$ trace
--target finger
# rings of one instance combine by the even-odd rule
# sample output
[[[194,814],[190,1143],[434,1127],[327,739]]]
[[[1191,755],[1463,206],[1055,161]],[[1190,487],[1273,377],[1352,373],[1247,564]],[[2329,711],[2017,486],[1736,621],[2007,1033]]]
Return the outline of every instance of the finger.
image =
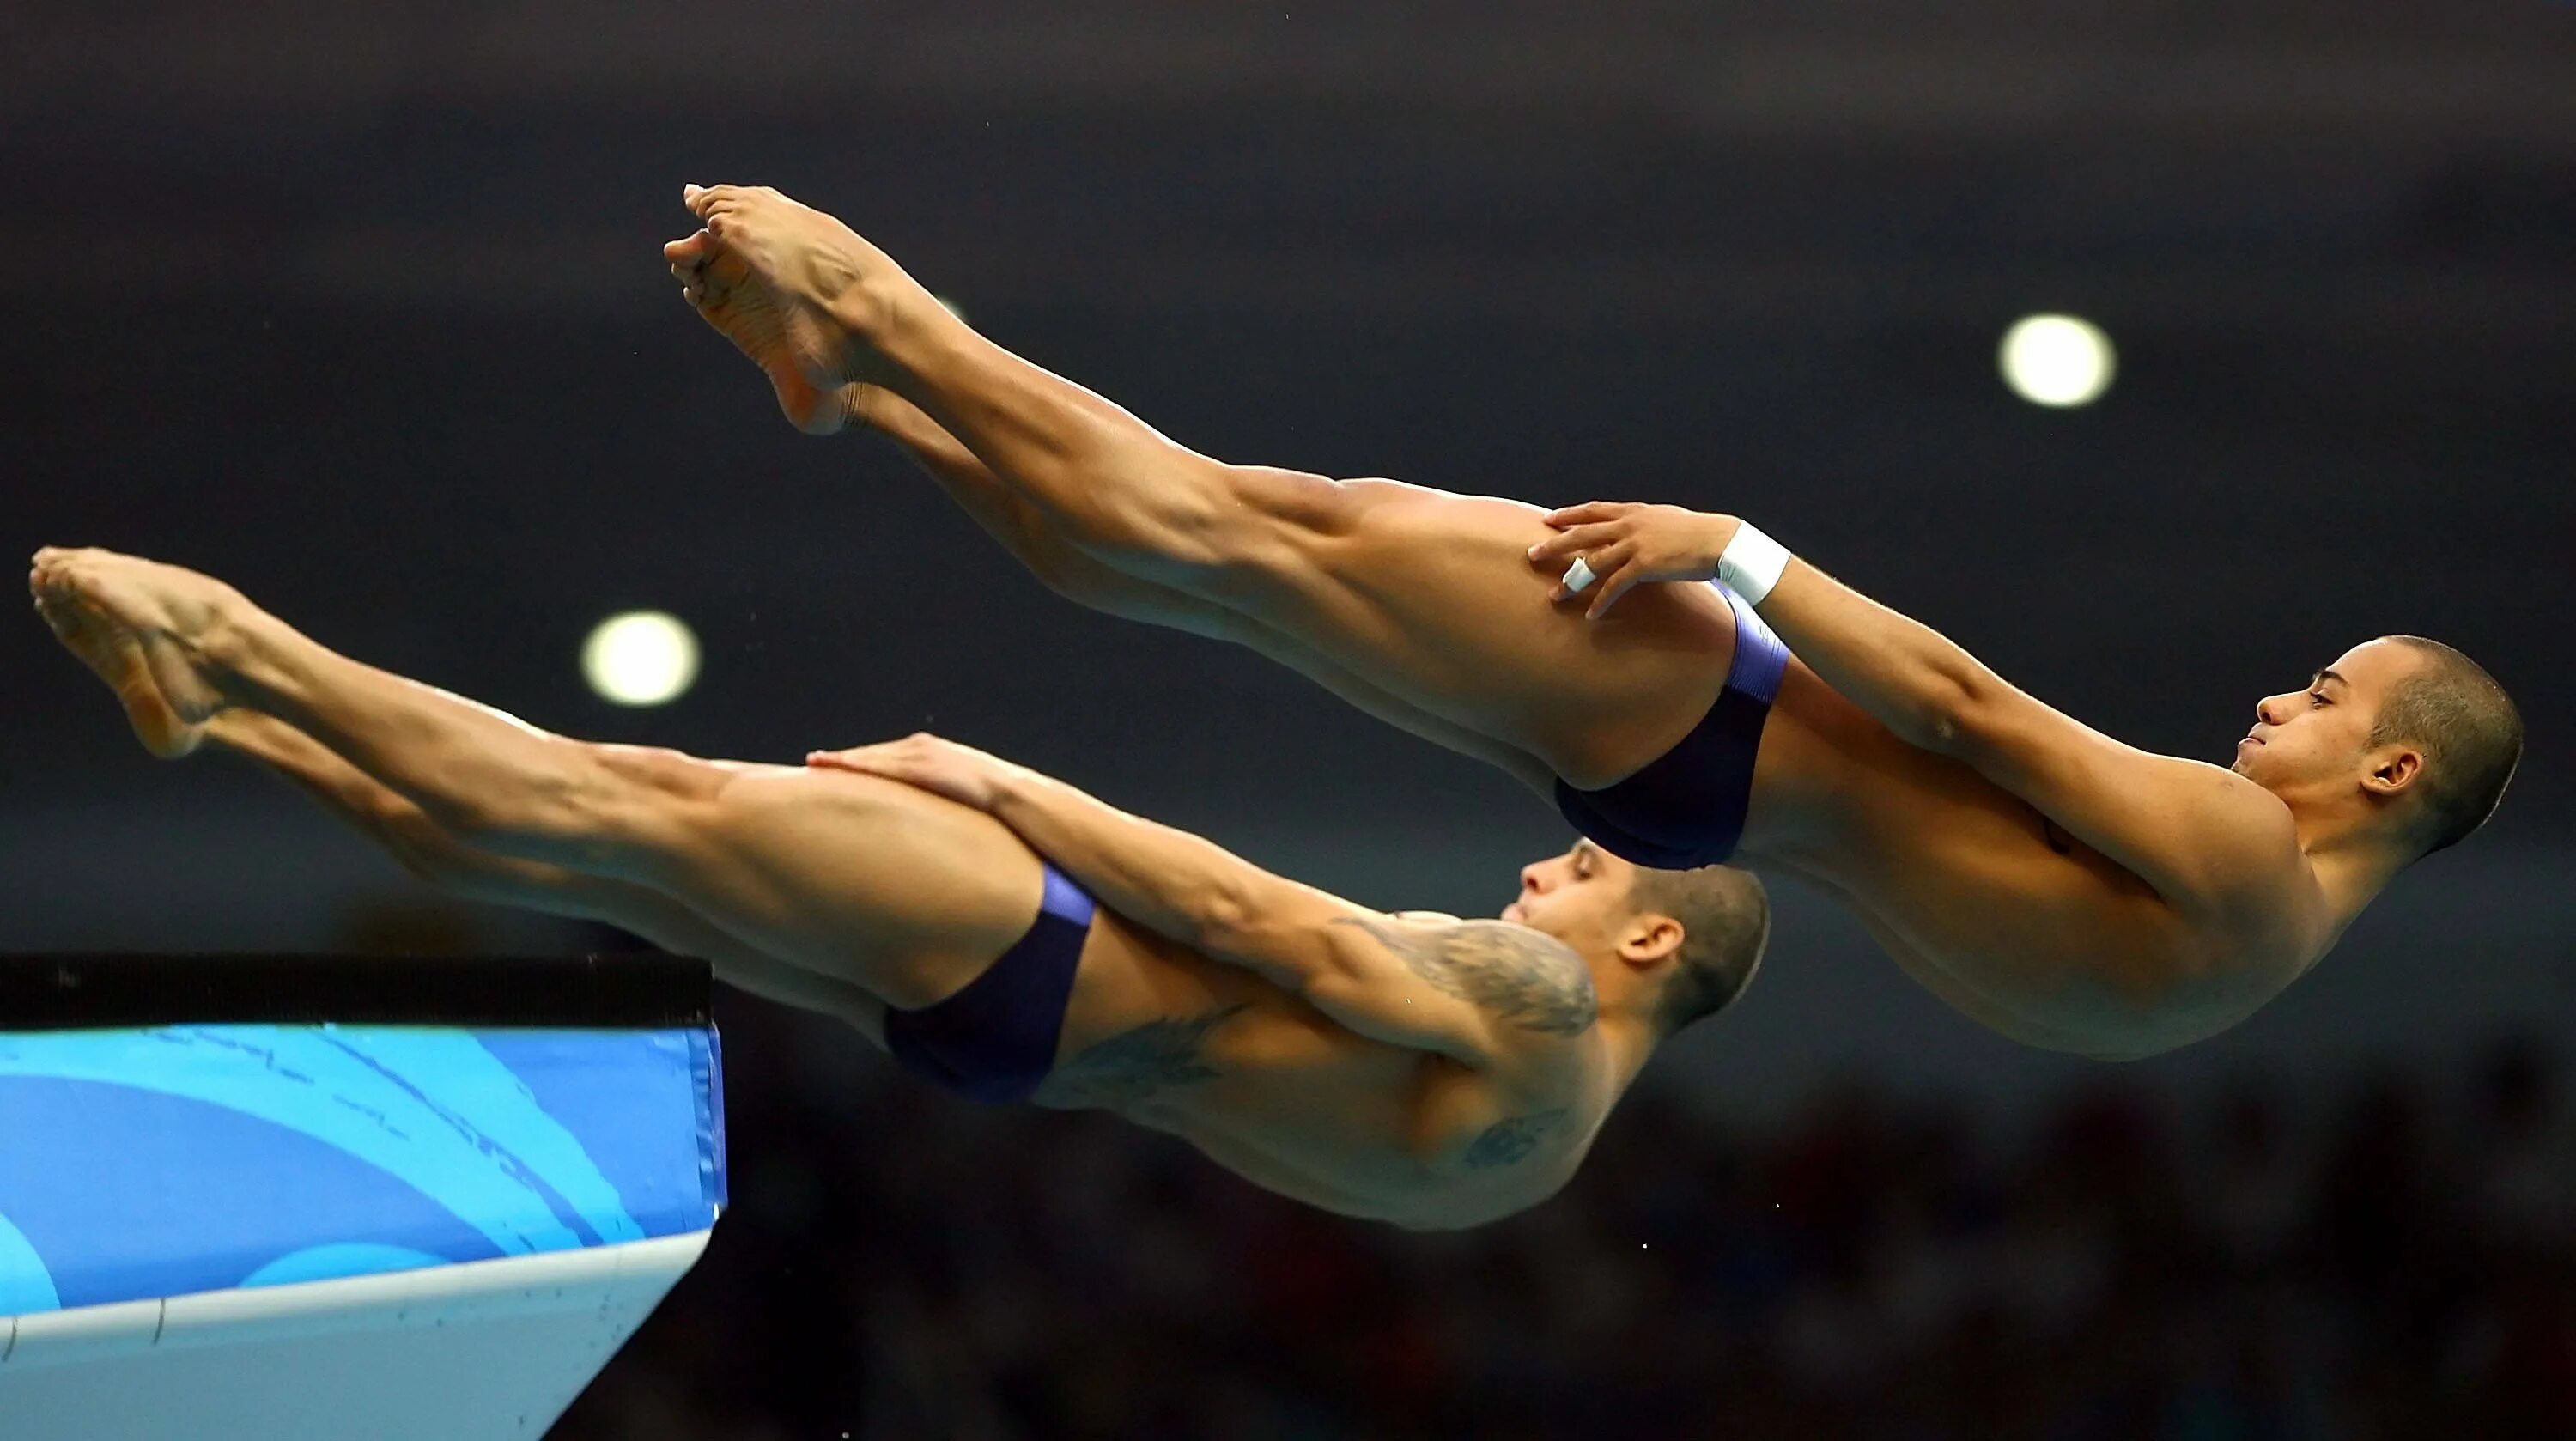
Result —
[[[675,262],[697,263],[704,260],[712,244],[712,240],[707,231],[702,228],[685,237],[667,242],[663,247],[666,258]]]
[[[1625,536],[1628,527],[1617,523],[1595,522],[1560,531],[1532,547],[1529,553],[1533,561],[1546,561],[1575,555],[1614,544]]]
[[[1574,506],[1561,508],[1551,512],[1545,518],[1548,524],[1561,528],[1566,526],[1615,519],[1632,507],[1630,503],[1599,501],[1591,501]]]
[[[1531,546],[1527,553],[1529,560],[1542,565],[1563,559],[1585,548],[1584,543],[1563,532],[1559,532]]]
[[[1591,557],[1577,556],[1550,590],[1550,602],[1560,602],[1588,591],[1600,580],[1602,573],[1594,569]]]
[[[880,745],[873,744],[861,746],[809,751],[808,760],[845,760],[867,756],[884,748]]]
[[[807,768],[835,770],[896,780],[906,780],[906,773],[900,764],[884,757],[855,753],[823,753],[808,757]]]
[[[1643,578],[1643,567],[1632,561],[1616,570],[1603,584],[1587,612],[1587,619],[1597,620],[1607,613],[1625,593]]]

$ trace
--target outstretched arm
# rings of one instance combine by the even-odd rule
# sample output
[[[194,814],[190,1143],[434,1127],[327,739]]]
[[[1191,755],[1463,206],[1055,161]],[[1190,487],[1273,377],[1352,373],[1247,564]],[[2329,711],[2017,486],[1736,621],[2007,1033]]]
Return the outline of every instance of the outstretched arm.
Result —
[[[2219,767],[2155,754],[2122,743],[2027,695],[1934,628],[1886,607],[1794,556],[1757,608],[1794,654],[1829,685],[1912,745],[1960,760],[2140,878],[2175,906],[2211,914],[2246,896],[2273,893],[2297,850],[2287,811],[2263,789]],[[1590,608],[1597,615],[1637,582],[1711,579],[1741,520],[1671,507],[1596,502],[1552,514],[1561,533],[1532,552],[1547,561],[1580,557],[1603,580]]]
[[[1116,914],[1219,959],[1254,971],[1360,1034],[1482,1067],[1532,1033],[1563,1037],[1589,1030],[1597,1008],[1589,973],[1573,950],[1539,932],[1499,921],[1421,922],[1382,915],[1261,869],[1205,839],[1125,813],[1058,781],[953,742],[918,734],[905,740],[809,757],[810,762],[897,779],[995,816]]]

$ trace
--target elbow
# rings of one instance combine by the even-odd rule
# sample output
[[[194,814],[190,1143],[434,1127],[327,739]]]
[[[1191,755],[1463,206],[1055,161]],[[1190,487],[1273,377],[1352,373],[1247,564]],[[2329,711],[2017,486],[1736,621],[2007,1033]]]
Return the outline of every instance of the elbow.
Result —
[[[1226,954],[1238,951],[1258,920],[1252,899],[1239,887],[1222,881],[1211,884],[1191,908],[1189,929],[1193,946],[1203,951]]]
[[[1912,733],[1903,738],[1922,749],[1953,758],[1965,758],[1988,728],[1987,719],[1994,712],[1994,698],[1975,676],[1939,675],[1923,687],[1922,696],[1908,727]]]
[[[1904,737],[1910,743],[1921,749],[1943,756],[1956,757],[1960,753],[1964,719],[1958,712],[1927,708],[1924,714],[1915,721],[1910,728],[1912,733]]]

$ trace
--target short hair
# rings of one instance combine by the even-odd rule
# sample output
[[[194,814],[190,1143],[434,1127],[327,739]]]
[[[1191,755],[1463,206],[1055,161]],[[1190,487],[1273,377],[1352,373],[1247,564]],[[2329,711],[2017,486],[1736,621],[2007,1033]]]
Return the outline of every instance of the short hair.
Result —
[[[2512,700],[2488,672],[2450,645],[2418,636],[2388,636],[2420,653],[2427,663],[2396,686],[2382,704],[2365,744],[2368,749],[2398,741],[2416,744],[2426,752],[2415,831],[2421,846],[2417,858],[2453,845],[2480,827],[2492,814],[2517,767],[2523,748],[2524,724]]]
[[[1683,935],[1676,966],[1666,982],[1654,1013],[1662,1035],[1668,1036],[1730,1004],[1752,980],[1767,946],[1771,918],[1766,889],[1758,877],[1742,870],[1714,865],[1683,871],[1637,869],[1632,876],[1629,897],[1634,911],[1669,916],[1681,926]]]

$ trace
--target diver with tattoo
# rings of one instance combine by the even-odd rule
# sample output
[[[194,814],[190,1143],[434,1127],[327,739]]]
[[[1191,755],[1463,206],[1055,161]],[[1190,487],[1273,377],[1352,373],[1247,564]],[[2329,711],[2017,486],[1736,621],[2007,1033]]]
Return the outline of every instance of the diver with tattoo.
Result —
[[[732,985],[846,1020],[915,1072],[974,1100],[1105,1109],[1174,1135],[1256,1184],[1320,1208],[1422,1230],[1474,1226],[1534,1205],[1567,1183],[1624,1090],[1667,1036],[1729,1003],[1751,977],[1768,937],[1768,901],[1754,876],[1722,867],[1647,871],[1585,843],[1522,870],[1518,897],[1494,920],[1377,912],[1263,871],[1207,841],[1116,810],[1068,785],[930,735],[811,756],[801,768],[712,761],[666,750],[582,742],[330,652],[211,577],[106,551],[46,549],[30,574],[37,605],[64,644],[116,692],[146,749],[173,760],[211,743],[267,765],[427,880],[472,898],[611,923],[673,951],[707,958]]]

